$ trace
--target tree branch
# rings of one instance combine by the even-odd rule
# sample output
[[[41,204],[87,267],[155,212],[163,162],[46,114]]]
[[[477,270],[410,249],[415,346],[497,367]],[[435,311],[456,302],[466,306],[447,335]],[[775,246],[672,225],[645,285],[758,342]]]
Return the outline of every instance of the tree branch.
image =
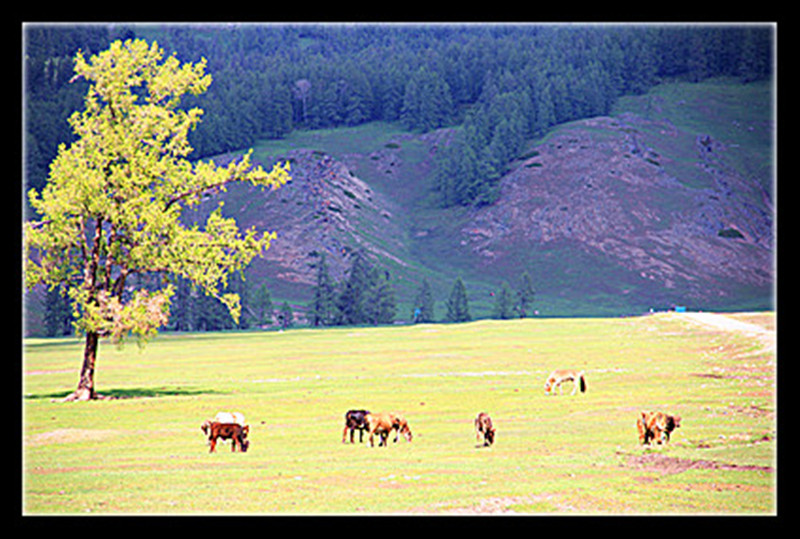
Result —
[[[173,204],[185,198],[195,195],[200,195],[221,187],[229,183],[242,180],[239,178],[234,177],[225,180],[218,183],[187,191],[175,195],[169,200],[165,206],[165,211],[169,209]]]

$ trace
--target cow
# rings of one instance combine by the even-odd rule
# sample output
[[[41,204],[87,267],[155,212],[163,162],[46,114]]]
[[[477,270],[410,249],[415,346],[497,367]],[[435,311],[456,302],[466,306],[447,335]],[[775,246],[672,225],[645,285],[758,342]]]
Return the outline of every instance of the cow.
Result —
[[[249,447],[249,441],[246,439],[249,432],[249,426],[244,426],[234,423],[222,423],[207,420],[201,425],[201,429],[208,437],[210,444],[210,454],[215,451],[216,444],[218,439],[232,439],[232,453],[236,451],[238,445],[240,452],[246,452]]]
[[[394,441],[396,442],[401,434],[410,442],[412,439],[412,434],[404,417],[400,414],[387,412],[381,412],[377,413],[371,413],[366,416],[367,423],[370,436],[370,446],[374,448],[374,436],[377,432],[380,438],[379,445],[387,446],[387,440],[390,433],[393,429],[396,430],[396,436]]]
[[[407,422],[404,416],[398,413],[392,413],[393,418],[392,425],[396,432],[394,441],[395,443],[399,440],[399,435],[402,434],[406,440],[410,442],[413,437]]]
[[[484,439],[484,447],[487,447],[493,444],[496,430],[493,426],[492,420],[488,414],[482,412],[475,418],[476,441],[480,441],[481,433]]]
[[[342,443],[346,443],[346,436],[349,429],[350,433],[350,443],[354,443],[354,438],[353,440],[355,430],[359,430],[359,443],[363,443],[363,436],[364,430],[368,430],[368,426],[366,421],[366,417],[370,412],[366,410],[349,410],[345,415],[345,427],[343,432]]]
[[[681,417],[669,415],[661,412],[641,412],[641,416],[637,421],[637,428],[639,435],[639,440],[642,445],[650,445],[650,440],[655,440],[659,445],[670,440],[670,433],[680,426]]]

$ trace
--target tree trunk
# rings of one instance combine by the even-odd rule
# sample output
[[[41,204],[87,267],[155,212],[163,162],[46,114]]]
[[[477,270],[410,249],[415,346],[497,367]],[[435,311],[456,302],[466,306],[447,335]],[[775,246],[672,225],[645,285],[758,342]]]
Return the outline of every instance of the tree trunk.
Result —
[[[74,392],[64,398],[65,401],[84,401],[93,400],[98,398],[94,388],[94,375],[99,337],[98,333],[94,332],[87,332],[85,341],[84,358],[81,370],[78,386]]]

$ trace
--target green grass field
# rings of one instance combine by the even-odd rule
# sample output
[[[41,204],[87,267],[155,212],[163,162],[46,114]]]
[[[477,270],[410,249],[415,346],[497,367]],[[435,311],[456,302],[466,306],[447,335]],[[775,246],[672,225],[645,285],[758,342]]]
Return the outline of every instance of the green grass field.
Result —
[[[24,342],[23,391],[23,510],[25,514],[440,514],[512,512],[526,514],[774,514],[776,510],[776,354],[747,334],[705,328],[671,313],[639,318],[482,321],[459,325],[432,325],[240,333],[161,335],[145,347],[101,345],[96,380],[99,392],[121,398],[84,403],[56,402],[75,387],[81,355],[80,343],[73,339],[29,339]],[[382,447],[342,443],[343,415],[349,408],[393,410],[405,413],[415,439]],[[243,411],[250,426],[250,451],[232,454],[227,443],[210,455],[199,425],[220,410]],[[638,444],[635,422],[640,411],[653,409],[683,416],[669,444],[646,449]],[[588,387],[586,394],[545,397],[543,379],[555,366],[585,369]],[[480,410],[492,415],[498,432],[495,445],[486,449],[477,445],[472,422]],[[774,329],[774,313],[749,314],[746,320]]]

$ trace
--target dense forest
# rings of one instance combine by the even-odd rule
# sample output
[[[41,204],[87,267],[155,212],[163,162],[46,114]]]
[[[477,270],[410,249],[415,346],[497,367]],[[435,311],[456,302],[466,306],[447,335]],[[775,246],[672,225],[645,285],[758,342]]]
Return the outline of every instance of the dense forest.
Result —
[[[699,81],[711,77],[734,77],[746,83],[772,76],[774,30],[771,26],[686,25],[274,25],[227,24],[223,25],[30,25],[24,27],[24,186],[40,190],[59,145],[72,139],[67,119],[72,112],[83,109],[85,81],[72,82],[74,53],[80,49],[88,56],[106,49],[112,40],[140,37],[156,41],[168,53],[187,63],[205,58],[214,81],[207,93],[185,100],[184,107],[199,106],[204,110],[203,122],[189,137],[197,159],[251,147],[260,138],[281,138],[296,130],[352,126],[375,121],[394,122],[421,133],[444,127],[455,128],[449,144],[440,147],[430,187],[442,207],[491,204],[497,199],[499,180],[512,160],[521,154],[525,142],[564,122],[609,113],[618,96],[645,93],[654,85],[667,80]],[[308,321],[315,325],[329,325],[391,322],[396,312],[392,292],[379,270],[361,262],[351,272],[347,282],[331,283],[321,268]],[[223,329],[233,323],[220,307],[179,282],[171,329]],[[267,288],[251,290],[235,278],[232,285],[242,296],[245,324],[270,324],[274,310]],[[68,333],[69,307],[58,293],[47,293],[45,322],[48,334]],[[498,317],[507,317],[528,305],[521,292],[514,294],[504,288],[497,305]],[[458,321],[470,317],[456,282],[445,319]],[[415,319],[432,320],[432,305],[422,289]],[[284,326],[292,322],[291,309],[284,303],[275,319]]]
[[[214,82],[209,91],[185,106],[199,105],[205,112],[203,122],[191,136],[195,159],[249,147],[259,138],[281,138],[293,130],[352,126],[373,121],[401,122],[408,129],[423,132],[446,126],[462,126],[453,142],[441,156],[434,186],[443,206],[482,204],[494,201],[496,182],[511,157],[517,155],[524,141],[559,123],[608,113],[619,95],[642,93],[661,80],[676,78],[695,81],[718,76],[732,76],[748,82],[771,75],[772,28],[763,26],[447,25],[230,25],[98,26],[33,26],[25,28],[26,185],[41,188],[59,143],[71,140],[66,117],[82,107],[83,83],[71,83],[73,55],[79,48],[91,54],[104,49],[111,40],[138,37],[156,40],[168,54],[174,52],[181,61],[196,61],[206,57]]]

